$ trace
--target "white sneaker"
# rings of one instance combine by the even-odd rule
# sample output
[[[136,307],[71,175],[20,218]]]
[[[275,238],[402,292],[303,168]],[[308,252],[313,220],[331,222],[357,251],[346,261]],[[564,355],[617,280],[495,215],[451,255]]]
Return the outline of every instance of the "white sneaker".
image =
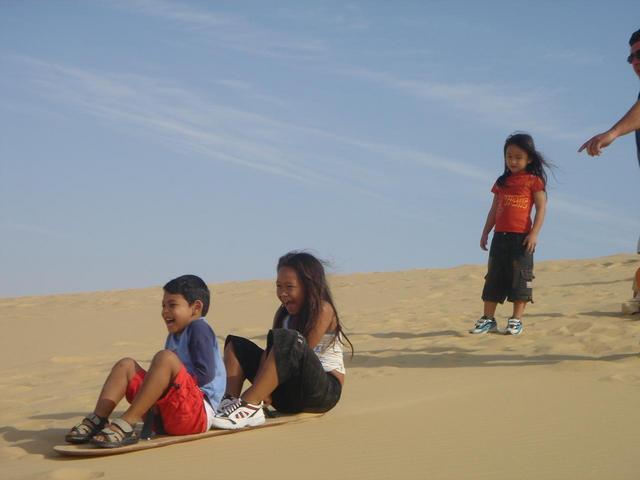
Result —
[[[212,424],[214,428],[223,429],[237,429],[265,424],[265,416],[263,410],[263,403],[256,405],[250,404],[238,398],[231,404],[227,405],[222,413],[212,419]]]
[[[215,412],[216,412],[216,416],[224,415],[226,407],[227,408],[238,400],[238,397],[233,397],[235,396],[225,394],[225,395],[220,402]]]
[[[509,320],[508,318],[508,323],[507,327],[505,331],[505,334],[515,335],[519,335],[521,334],[523,330],[523,326],[521,320],[514,318],[510,318]]]

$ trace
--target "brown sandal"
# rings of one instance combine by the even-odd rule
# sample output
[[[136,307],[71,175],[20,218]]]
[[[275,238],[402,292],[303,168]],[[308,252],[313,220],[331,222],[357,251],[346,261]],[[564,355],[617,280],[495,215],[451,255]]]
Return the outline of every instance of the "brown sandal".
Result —
[[[112,421],[110,425],[97,432],[91,440],[92,444],[100,448],[116,448],[137,443],[139,439],[133,426],[121,418],[119,418]],[[99,434],[103,439],[96,438]]]
[[[76,444],[88,443],[92,439],[94,435],[101,431],[108,422],[108,418],[100,417],[94,413],[92,413],[83,419],[82,422],[74,426],[65,437],[65,441],[69,443]]]

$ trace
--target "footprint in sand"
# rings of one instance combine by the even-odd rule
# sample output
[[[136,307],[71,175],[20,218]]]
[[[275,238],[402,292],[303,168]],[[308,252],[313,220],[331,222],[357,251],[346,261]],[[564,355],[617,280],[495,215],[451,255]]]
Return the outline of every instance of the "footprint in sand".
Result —
[[[80,364],[88,362],[92,360],[92,357],[74,356],[56,356],[49,358],[49,363],[60,364]]]
[[[24,449],[16,447],[6,447],[0,449],[0,459],[6,459],[15,460],[23,457],[27,455]]]
[[[100,478],[104,478],[106,472],[98,471],[93,471],[85,469],[71,468],[63,468],[61,469],[55,470],[46,474],[41,478],[49,480],[88,480]]]
[[[117,347],[136,347],[142,345],[140,342],[119,341],[118,341],[113,343],[112,342],[112,346]]]
[[[578,333],[583,332],[590,329],[589,328],[593,325],[589,322],[575,322],[567,326],[568,330],[574,333]]]
[[[640,378],[637,374],[631,373],[617,373],[603,378],[604,381],[612,381],[624,383],[626,384],[637,385],[640,383]]]

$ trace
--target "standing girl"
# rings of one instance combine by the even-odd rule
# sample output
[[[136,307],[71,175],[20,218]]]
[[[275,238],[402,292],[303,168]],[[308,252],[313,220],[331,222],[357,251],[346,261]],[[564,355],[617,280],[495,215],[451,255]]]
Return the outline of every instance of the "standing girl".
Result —
[[[504,145],[505,168],[503,173],[497,180],[492,189],[494,196],[480,240],[481,249],[486,250],[489,232],[495,228],[489,253],[488,270],[482,295],[484,303],[484,313],[469,333],[481,334],[491,331],[497,331],[497,323],[494,316],[498,303],[503,303],[505,299],[513,303],[513,312],[507,323],[506,334],[518,335],[523,331],[522,318],[526,303],[532,301],[533,253],[538,241],[538,236],[544,220],[546,208],[546,175],[544,167],[549,167],[543,156],[537,151],[532,137],[525,133],[515,133],[507,138]],[[530,217],[534,204],[536,211],[533,224]]]
[[[322,263],[311,254],[303,252],[290,252],[280,258],[277,267],[276,293],[281,305],[275,313],[272,330],[268,333],[266,351],[262,349],[247,339],[229,335],[225,341],[224,362],[227,369],[227,379],[226,392],[213,423],[214,428],[233,429],[259,425],[265,422],[263,404],[271,404],[279,411],[290,413],[301,412],[325,412],[334,407],[340,398],[345,376],[342,347],[344,339],[353,348],[343,331],[325,275]],[[241,394],[241,390],[246,378],[253,384]]]

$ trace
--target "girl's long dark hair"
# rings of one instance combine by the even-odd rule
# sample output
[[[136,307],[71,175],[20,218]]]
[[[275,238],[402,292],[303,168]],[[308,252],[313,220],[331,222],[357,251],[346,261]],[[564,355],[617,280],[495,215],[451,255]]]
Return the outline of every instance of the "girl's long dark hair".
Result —
[[[333,309],[336,320],[336,327],[334,333],[334,341],[338,340],[344,344],[344,339],[348,343],[353,355],[353,345],[343,331],[326,277],[323,263],[311,254],[306,252],[292,251],[280,257],[277,266],[277,272],[283,267],[293,268],[304,288],[304,302],[299,314],[290,318],[290,326],[306,337],[316,324],[323,306],[323,302],[327,302]],[[284,319],[289,314],[284,306],[280,306],[274,315],[274,328],[282,328]]]
[[[508,145],[514,145],[525,151],[531,161],[526,167],[526,171],[541,178],[545,186],[547,182],[547,176],[545,171],[545,167],[550,168],[552,166],[536,148],[533,138],[528,133],[518,132],[511,135],[506,139],[503,150],[503,155],[506,160],[506,153]],[[496,181],[497,185],[504,186],[506,180],[511,174],[505,163],[504,172]]]

